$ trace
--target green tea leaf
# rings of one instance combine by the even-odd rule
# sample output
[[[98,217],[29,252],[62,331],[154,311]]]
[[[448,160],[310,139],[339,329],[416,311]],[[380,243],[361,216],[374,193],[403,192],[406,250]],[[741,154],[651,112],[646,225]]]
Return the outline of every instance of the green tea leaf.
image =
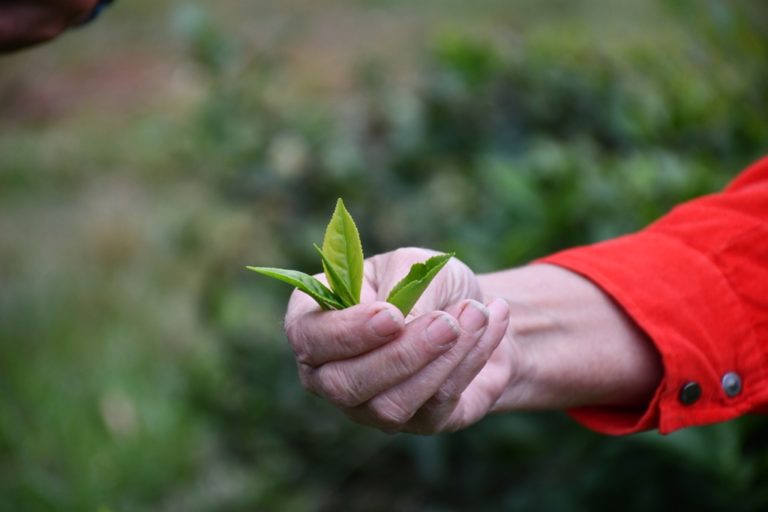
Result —
[[[266,276],[274,278],[292,285],[313,298],[324,310],[333,309],[344,309],[345,306],[337,295],[316,278],[302,272],[291,270],[267,267],[259,267],[247,266],[248,269]]]
[[[338,199],[334,212],[325,232],[322,248],[323,258],[332,264],[332,271],[324,262],[324,269],[329,282],[337,294],[343,293],[348,290],[352,304],[359,304],[363,278],[363,266],[364,256],[358,230],[350,214],[346,209],[342,200]],[[346,284],[345,288],[335,289],[339,282]],[[332,277],[333,272],[337,274],[338,280]]]
[[[350,214],[346,209],[342,200],[338,199],[335,209],[325,232],[322,248],[315,245],[315,249],[319,252],[330,288],[311,276],[298,271],[266,267],[247,267],[248,269],[291,284],[317,301],[323,309],[343,309],[359,303],[364,275],[364,257],[358,231]],[[414,264],[406,275],[391,291],[387,300],[407,315],[434,278],[454,254],[450,253],[433,256],[423,263]]]
[[[326,276],[333,292],[337,295],[345,307],[350,307],[358,303],[355,301],[346,281],[341,276],[340,271],[332,261],[326,256],[318,245],[314,244],[315,249],[317,250],[321,257]]]
[[[406,317],[417,301],[437,274],[448,262],[454,255],[454,253],[448,253],[434,256],[422,263],[417,263],[412,266],[406,276],[393,287],[386,301],[396,306]]]

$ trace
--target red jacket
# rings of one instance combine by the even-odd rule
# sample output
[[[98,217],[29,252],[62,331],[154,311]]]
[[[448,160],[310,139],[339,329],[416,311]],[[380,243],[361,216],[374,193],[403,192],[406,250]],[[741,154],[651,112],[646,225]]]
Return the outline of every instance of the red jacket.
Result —
[[[664,375],[651,402],[643,410],[600,407],[581,408],[570,412],[575,419],[590,428],[608,434],[626,434],[654,428],[666,433],[686,427],[728,420],[752,412],[768,412],[768,158],[764,158],[739,175],[724,191],[685,203],[640,232],[590,246],[568,250],[542,260],[574,271],[590,279],[615,299],[653,341],[662,357]]]

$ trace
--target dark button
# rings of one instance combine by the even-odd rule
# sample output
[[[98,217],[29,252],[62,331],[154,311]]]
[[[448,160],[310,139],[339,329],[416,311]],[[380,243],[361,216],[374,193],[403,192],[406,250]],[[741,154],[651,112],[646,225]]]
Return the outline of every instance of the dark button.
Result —
[[[728,397],[734,397],[741,393],[742,387],[742,382],[740,376],[735,372],[727,372],[723,377],[721,382],[723,390]]]
[[[696,382],[692,381],[685,384],[681,389],[678,397],[680,402],[685,405],[690,405],[696,402],[701,396],[701,386]]]

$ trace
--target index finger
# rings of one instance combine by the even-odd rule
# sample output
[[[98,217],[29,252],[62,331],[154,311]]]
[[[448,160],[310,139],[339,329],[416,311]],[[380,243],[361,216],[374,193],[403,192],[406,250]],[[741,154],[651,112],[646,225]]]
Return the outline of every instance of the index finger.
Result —
[[[395,339],[404,329],[404,319],[402,313],[394,306],[385,302],[375,302],[360,304],[342,310],[322,311],[316,306],[308,306],[303,298],[292,297],[286,317],[285,328],[288,339],[299,363],[315,367],[330,361],[346,359],[366,353]]]

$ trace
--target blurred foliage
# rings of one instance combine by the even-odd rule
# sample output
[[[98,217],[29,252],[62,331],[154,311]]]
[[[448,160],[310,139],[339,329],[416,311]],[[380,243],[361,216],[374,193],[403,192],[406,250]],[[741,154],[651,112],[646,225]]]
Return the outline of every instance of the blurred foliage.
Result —
[[[446,31],[425,55],[416,84],[402,84],[389,62],[362,61],[353,85],[337,100],[296,88],[283,68],[281,50],[252,51],[200,6],[179,5],[171,25],[204,88],[185,115],[134,119],[117,139],[85,124],[67,133],[38,126],[2,130],[0,156],[0,510],[291,510],[443,511],[454,510],[602,510],[619,506],[628,510],[764,510],[768,505],[768,425],[759,417],[662,436],[650,433],[615,440],[591,434],[560,414],[513,414],[491,418],[461,433],[431,437],[387,436],[355,425],[301,389],[280,326],[287,290],[243,271],[245,264],[276,265],[318,272],[309,240],[318,242],[337,196],[345,199],[370,254],[412,244],[453,251],[479,272],[517,265],[561,248],[597,241],[641,228],[681,201],[722,187],[739,170],[765,152],[768,135],[768,13],[762,2],[667,2],[665,16],[677,15],[686,37],[668,37],[652,31],[644,42],[608,45],[565,31],[534,32],[508,43]]]

